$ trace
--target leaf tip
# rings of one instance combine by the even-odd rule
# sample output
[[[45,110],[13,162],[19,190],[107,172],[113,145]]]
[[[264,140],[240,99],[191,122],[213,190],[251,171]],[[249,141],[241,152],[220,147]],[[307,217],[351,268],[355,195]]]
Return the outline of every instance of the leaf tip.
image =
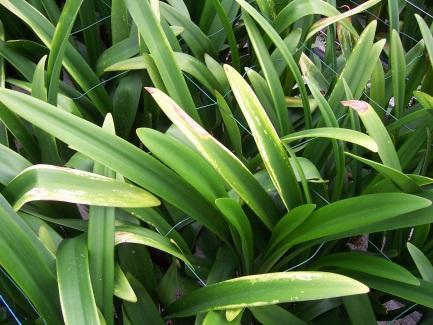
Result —
[[[346,107],[350,107],[354,109],[359,113],[363,113],[367,111],[369,107],[368,103],[364,102],[365,101],[353,100],[349,100],[345,101],[341,101],[341,104]]]

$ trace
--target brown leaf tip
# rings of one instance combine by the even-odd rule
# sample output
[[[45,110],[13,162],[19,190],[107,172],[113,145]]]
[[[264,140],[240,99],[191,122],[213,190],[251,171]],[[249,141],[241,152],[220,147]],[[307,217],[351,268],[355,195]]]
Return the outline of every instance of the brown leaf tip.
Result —
[[[365,101],[352,100],[349,100],[345,101],[341,101],[341,104],[346,107],[350,107],[354,109],[359,113],[362,113],[367,111],[369,106]]]

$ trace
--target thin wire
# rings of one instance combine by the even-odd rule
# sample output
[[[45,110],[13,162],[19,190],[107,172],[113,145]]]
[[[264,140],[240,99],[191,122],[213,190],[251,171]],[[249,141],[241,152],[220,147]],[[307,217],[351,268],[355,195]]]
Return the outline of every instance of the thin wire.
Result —
[[[403,315],[418,305],[419,304],[415,304],[409,307],[399,314],[389,322],[388,321],[388,325],[391,325]]]
[[[382,23],[387,26],[390,27],[390,25],[384,20],[377,16],[371,12],[367,10],[364,11],[366,12],[371,15],[371,16],[375,18]],[[419,40],[417,40],[411,36],[405,33],[400,31],[399,33],[407,37],[415,42],[419,42]],[[360,4],[352,0],[348,0],[354,4],[359,5],[361,5]]]
[[[27,296],[23,291],[15,282],[7,272],[1,267],[0,268],[0,272],[14,285],[31,307],[36,314],[43,320],[44,324],[46,324],[45,320],[42,318],[41,317],[39,313],[33,304]]]
[[[406,0],[404,1],[409,4],[415,8],[422,12],[426,15],[431,18],[433,18],[433,15],[430,14],[415,4],[410,1]]]
[[[207,286],[206,281],[205,283],[192,267],[187,264],[185,264],[188,269],[192,272],[197,279],[198,279],[202,286],[206,287]]]
[[[368,239],[368,243],[372,245],[380,254],[390,261],[392,260],[380,249],[371,241],[369,240],[371,239]]]
[[[365,91],[363,91],[363,95],[376,105],[386,113],[386,115],[390,116],[396,121],[400,120],[390,112],[383,107],[378,103],[370,97],[369,97]],[[304,45],[302,47],[304,48],[314,55],[316,55],[319,60],[337,76],[338,76],[338,72],[337,72],[323,60],[313,51]],[[403,124],[408,130],[413,131],[415,131],[413,129],[408,126],[404,124]]]
[[[71,33],[70,35],[72,36],[77,34],[94,26],[106,20],[111,17],[111,14],[100,19],[85,27]]]
[[[94,86],[93,86],[87,90],[79,96],[70,99],[74,100],[77,100],[85,96],[93,90],[98,87],[106,83],[123,75],[124,75],[130,71],[124,71],[114,76],[102,81]]]
[[[188,217],[184,219],[175,224],[165,235],[166,238],[171,232],[182,224],[186,221],[190,220],[191,218],[192,217]]]
[[[322,242],[318,248],[314,253],[314,254],[307,259],[300,263],[296,265],[285,270],[284,272],[288,272],[293,270],[294,269],[299,267],[307,263],[315,257],[319,252],[326,242]]]
[[[10,307],[7,303],[6,301],[0,293],[0,299],[3,304],[14,319],[15,320],[17,324],[22,325],[22,324],[17,316]]]

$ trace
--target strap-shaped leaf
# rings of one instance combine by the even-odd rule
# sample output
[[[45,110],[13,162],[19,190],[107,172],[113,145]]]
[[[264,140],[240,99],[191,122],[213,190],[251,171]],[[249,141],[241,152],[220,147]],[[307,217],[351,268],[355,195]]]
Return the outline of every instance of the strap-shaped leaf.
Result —
[[[144,190],[132,185],[119,181],[95,174],[71,169],[46,165],[36,165],[27,169],[14,178],[3,191],[2,193],[12,204],[15,210],[19,210],[26,202],[41,200],[60,201],[101,206],[124,207],[132,208],[135,207],[149,207],[159,205],[160,201],[156,197]]]
[[[277,134],[263,108],[260,102],[250,87],[238,72],[228,65],[225,65],[225,70],[235,97],[250,128],[266,168],[271,178],[287,209],[291,209],[302,203],[302,195],[296,179],[287,154]]]
[[[85,237],[80,236],[72,239],[65,239],[61,244],[58,251],[57,262],[57,274],[59,285],[60,300],[61,302],[63,316],[65,324],[100,324],[98,310],[92,290],[88,260],[88,252]]]
[[[339,128],[325,127],[323,128],[316,128],[309,130],[305,130],[297,132],[292,133],[282,138],[282,142],[287,142],[289,143],[293,141],[305,138],[327,138],[349,142],[359,145],[374,152],[378,152],[378,148],[376,142],[369,136],[363,133],[349,129]]]
[[[164,112],[170,119],[194,145],[208,161],[213,167],[239,195],[256,213],[266,226],[271,229],[276,221],[277,215],[276,208],[264,190],[242,162],[182,110],[172,99],[162,92],[154,88],[145,88],[148,90]]]
[[[335,274],[323,272],[286,272],[284,273],[274,273],[264,274],[242,277],[214,284],[192,291],[170,305],[167,310],[169,317],[181,317],[193,315],[206,311],[270,305],[287,302],[295,302],[343,296],[364,293],[368,292],[368,288],[361,283],[346,277]]]
[[[168,168],[141,150],[124,140],[103,130],[98,126],[60,110],[48,104],[21,93],[5,89],[0,89],[0,99],[8,108],[35,125],[42,128],[46,131],[92,159],[101,163],[171,203],[191,216],[223,238],[225,237],[225,225],[218,212],[210,204],[205,201],[201,195]],[[203,216],[203,211],[207,211],[207,215]]]

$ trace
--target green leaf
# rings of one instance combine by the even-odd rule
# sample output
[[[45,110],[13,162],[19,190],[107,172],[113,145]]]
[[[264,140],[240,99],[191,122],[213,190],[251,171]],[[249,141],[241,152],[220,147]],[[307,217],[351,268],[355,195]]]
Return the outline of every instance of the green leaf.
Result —
[[[332,17],[324,18],[315,23],[310,29],[306,38],[307,40],[314,35],[319,31],[332,24],[344,19],[352,16],[370,8],[375,5],[382,1],[380,0],[369,0],[356,7],[341,14]]]
[[[266,306],[259,307],[249,308],[254,316],[261,324],[266,325],[280,324],[281,325],[304,325],[308,324],[293,314],[279,306],[274,305],[270,305]]]
[[[373,168],[383,176],[387,178],[397,185],[401,190],[407,193],[419,192],[421,189],[413,179],[409,176],[395,169],[376,162],[371,160],[366,159],[352,154],[347,152],[346,151],[346,155],[347,155]]]
[[[376,318],[370,302],[369,298],[367,294],[361,295],[356,295],[344,297],[342,298],[344,306],[346,310],[353,325],[373,325],[377,324]]]
[[[373,275],[379,277],[413,285],[419,285],[419,280],[407,270],[399,265],[382,257],[374,256],[359,252],[351,252],[347,253],[337,253],[324,256],[317,260],[314,265],[314,269],[319,269],[325,267],[334,267],[353,270]]]
[[[114,295],[119,298],[126,301],[134,303],[136,303],[138,299],[126,276],[120,267],[116,262],[115,266],[114,281]]]
[[[269,89],[274,109],[278,118],[278,125],[274,125],[275,128],[278,134],[283,135],[293,131],[293,127],[289,119],[284,96],[284,91],[279,79],[279,77],[275,69],[269,53],[264,42],[263,38],[251,17],[247,13],[243,13],[243,17],[251,43],[253,47]],[[228,74],[228,81],[232,80]],[[234,75],[232,72],[230,75]]]
[[[115,240],[115,244],[118,245],[124,243],[132,243],[139,244],[155,248],[174,256],[185,262],[188,265],[192,267],[191,263],[187,259],[179,250],[174,241],[146,228],[134,226],[120,226],[116,227]]]
[[[82,119],[61,111],[48,104],[21,93],[0,88],[0,100],[16,113],[25,118],[35,125],[58,138],[92,159],[102,163],[109,168],[123,175],[132,181],[154,193],[185,212],[216,233],[222,238],[225,238],[225,224],[219,217],[219,213],[208,204],[199,193],[169,169],[150,156],[131,144],[103,130],[99,127]],[[207,211],[207,215],[203,217],[203,211]],[[267,208],[267,213],[271,210]]]
[[[236,157],[182,110],[172,99],[162,92],[154,88],[145,88],[148,90],[164,112],[170,119],[194,145],[213,167],[240,196],[257,214],[267,227],[271,229],[276,220],[277,215],[276,208],[271,201],[264,190],[254,178],[247,168]]]
[[[104,206],[121,207],[149,207],[159,205],[160,201],[153,195],[135,186],[95,174],[66,168],[46,165],[34,165],[21,173],[11,181],[2,193],[12,204],[15,210],[19,210],[25,203],[38,200],[61,201],[84,204]]]
[[[92,290],[88,261],[88,254],[85,237],[81,236],[71,239],[67,239],[62,242],[59,248],[57,258],[57,273],[59,285],[59,289],[63,315],[65,324],[100,324],[97,308]]]
[[[326,127],[322,128],[316,128],[309,130],[305,130],[297,132],[294,132],[282,138],[281,141],[289,143],[293,141],[305,138],[328,138],[333,139],[340,140],[353,143],[361,146],[373,152],[378,152],[378,147],[375,141],[369,136],[363,133],[349,129],[339,128]]]
[[[307,128],[311,128],[312,122],[311,114],[307,92],[305,87],[304,82],[299,69],[292,55],[286,45],[277,32],[272,26],[266,19],[266,18],[259,14],[256,9],[252,6],[245,0],[235,0],[241,6],[261,27],[267,35],[274,43],[276,47],[280,50],[281,54],[286,62],[296,81],[298,85],[303,103],[305,123]]]
[[[0,221],[2,225],[0,228],[0,265],[9,275],[29,299],[35,307],[38,313],[48,322],[55,324],[61,323],[60,308],[55,272],[55,258],[52,254],[43,244],[28,225],[24,222],[22,218],[16,214],[6,200],[0,194]]]
[[[341,102],[344,106],[353,108],[357,112],[363,123],[368,133],[375,141],[378,147],[378,154],[384,164],[401,172],[401,167],[399,159],[390,136],[379,117],[372,107],[367,102],[352,100],[351,100]]]
[[[74,80],[75,80],[85,92],[92,87],[92,91],[87,94],[89,96],[97,107],[99,111],[103,114],[110,110],[111,103],[107,93],[103,87],[96,87],[100,82],[92,70],[74,47],[68,42],[65,50],[64,65]],[[51,48],[55,29],[51,23],[28,3],[24,0],[2,0],[0,3],[7,9],[24,21],[34,31],[47,47]]]
[[[182,37],[188,45],[195,57],[202,59],[204,58],[204,54],[206,53],[216,58],[216,52],[211,41],[208,36],[204,34],[202,30],[190,19],[182,14],[175,8],[161,1],[160,6],[162,16],[172,25],[179,26],[183,28]]]
[[[126,5],[132,18],[137,25],[139,31],[149,49],[150,53],[156,64],[169,94],[185,109],[187,113],[197,121],[200,121],[196,108],[185,81],[174,57],[173,52],[164,33],[161,26],[158,22],[152,11],[148,1],[125,0]]]
[[[431,201],[414,195],[401,193],[378,193],[341,200],[330,204],[317,210],[299,227],[292,233],[292,244],[299,243],[323,237],[332,236],[339,234],[349,233],[353,229],[364,227],[410,212],[422,209],[431,205]]]
[[[305,0],[295,0],[288,3],[279,13],[273,22],[274,27],[278,33],[282,33],[285,30],[291,25],[304,17],[311,15],[318,15],[330,17],[337,16],[341,13],[333,6],[325,1]],[[348,29],[353,35],[357,35],[357,33],[350,23],[346,22],[346,20],[342,20],[341,22],[347,30]]]
[[[239,255],[242,256],[244,266],[246,274],[249,274],[251,271],[251,266],[253,258],[253,233],[251,225],[248,218],[245,213],[236,201],[230,198],[220,198],[215,201],[215,203],[220,210],[227,221],[236,231],[240,238],[241,242],[242,249]]]
[[[225,11],[223,6],[219,0],[210,0],[215,9],[217,13],[217,15],[220,20],[226,35],[230,48],[231,61],[233,66],[239,71],[241,67],[240,64],[240,59],[238,47],[235,36],[232,26],[232,23],[229,18]]]
[[[431,299],[433,292],[433,284],[429,282],[419,279],[421,285],[412,285],[388,279],[381,278],[370,275],[363,273],[352,271],[345,271],[344,273],[348,275],[361,281],[370,287],[390,294],[401,298],[405,300],[410,301],[414,303],[420,304],[429,308],[433,308],[433,303]]]
[[[186,145],[171,136],[164,134],[152,129],[141,128],[137,130],[137,135],[142,142],[154,155],[186,180],[204,196],[207,200],[213,204],[217,198],[226,197],[227,193],[224,187],[224,182],[220,175],[213,169],[201,155]]]
[[[48,102],[54,105],[57,105],[57,95],[59,86],[59,82],[62,64],[66,48],[69,42],[69,36],[72,30],[74,23],[83,0],[67,0],[60,15],[59,21],[55,29],[51,43],[50,52],[48,59],[47,69],[48,91]]]
[[[27,168],[32,164],[23,157],[14,151],[5,146],[0,143],[0,184],[5,185],[11,181],[17,175]]]
[[[89,208],[89,215],[87,239],[89,256],[89,267],[91,278],[92,287],[96,303],[103,314],[108,324],[113,324],[113,305],[114,283],[114,264],[115,210],[113,207],[104,207],[91,205]],[[93,168],[93,173],[110,178],[115,178],[117,174],[96,161]],[[104,123],[103,128],[114,135],[114,126],[111,114],[107,114]]]
[[[391,35],[390,58],[391,67],[392,75],[392,86],[394,98],[394,107],[395,115],[398,119],[403,113],[405,103],[404,102],[406,87],[406,66],[404,49],[401,40],[397,31],[393,30]]]
[[[61,165],[61,158],[60,158],[55,138],[38,128],[34,128],[34,132],[38,140],[41,153],[41,158],[43,163],[51,164],[56,165]],[[45,85],[45,68],[46,56],[43,56],[36,67],[33,77],[32,83],[32,87],[31,92],[33,97],[40,99],[47,102],[47,91]]]
[[[302,203],[302,195],[297,182],[287,154],[277,134],[258,99],[250,87],[238,72],[228,65],[225,65],[225,70],[235,97],[251,130],[261,156],[271,178],[287,209],[291,209]]]
[[[433,282],[433,267],[431,263],[421,250],[409,242],[408,241],[407,246],[408,250],[418,269],[421,275],[424,280],[429,282]]]
[[[292,272],[288,273],[274,273],[255,275],[237,278],[214,284],[193,291],[183,296],[168,307],[167,311],[170,317],[183,317],[193,315],[204,311],[230,309],[248,307],[254,307],[289,302],[297,302],[309,300],[329,298],[355,294],[359,294],[368,292],[368,288],[362,284],[349,278],[336,274],[321,272]]]
[[[428,55],[430,60],[430,63],[433,67],[433,35],[425,21],[417,14],[415,14],[422,36],[424,40]]]

